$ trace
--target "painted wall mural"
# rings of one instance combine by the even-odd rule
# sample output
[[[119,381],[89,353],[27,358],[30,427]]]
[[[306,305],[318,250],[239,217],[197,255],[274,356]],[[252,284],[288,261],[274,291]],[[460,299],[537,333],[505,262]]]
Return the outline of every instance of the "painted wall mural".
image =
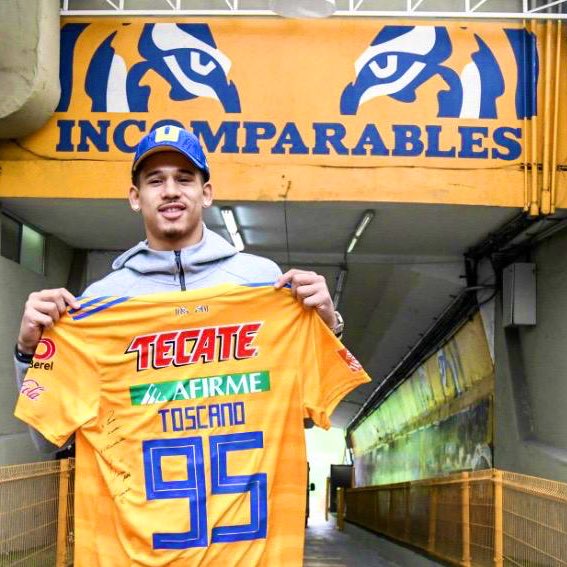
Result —
[[[356,468],[356,481],[358,486],[406,481],[433,477],[458,471],[492,467],[492,427],[494,380],[494,369],[480,315],[476,314],[440,349],[429,358],[351,432],[351,438]]]

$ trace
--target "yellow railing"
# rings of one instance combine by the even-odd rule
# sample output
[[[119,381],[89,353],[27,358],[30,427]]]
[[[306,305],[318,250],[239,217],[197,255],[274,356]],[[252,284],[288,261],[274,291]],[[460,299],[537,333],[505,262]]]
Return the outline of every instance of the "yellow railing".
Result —
[[[72,520],[74,487],[74,459],[0,467],[0,566],[37,567],[62,567],[73,564],[73,524]]]
[[[516,566],[535,567],[567,565],[567,484],[493,469],[453,475],[437,479],[351,489],[347,489],[345,494],[346,520],[413,546],[455,565],[470,566]]]
[[[342,510],[346,508],[346,520],[416,547],[453,564],[467,566],[567,566],[567,484],[498,470],[487,470],[459,474],[437,479],[351,489],[340,495],[338,525],[342,524]],[[0,467],[0,566],[43,567],[73,565],[73,528],[74,460],[69,460]]]

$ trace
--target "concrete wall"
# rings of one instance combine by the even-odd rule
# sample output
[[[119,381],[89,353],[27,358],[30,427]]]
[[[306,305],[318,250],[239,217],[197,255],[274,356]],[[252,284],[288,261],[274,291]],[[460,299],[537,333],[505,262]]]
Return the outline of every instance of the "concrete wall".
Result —
[[[72,249],[52,236],[47,241],[46,276],[39,275],[4,257],[0,257],[0,303],[1,307],[0,326],[0,402],[2,409],[0,413],[0,465],[30,462],[45,459],[33,447],[26,425],[12,416],[17,393],[15,383],[13,363],[13,352],[24,304],[30,292],[41,289],[66,286],[72,259]]]
[[[60,96],[59,77],[59,49],[60,45],[59,0],[5,0],[0,3],[0,54],[0,90],[0,138],[22,137],[37,130],[49,119],[57,105]]]
[[[495,467],[561,481],[567,481],[567,253],[567,230],[539,244],[529,259],[537,264],[537,326],[503,330],[501,308],[497,311],[495,344],[496,354],[495,427]]]
[[[87,259],[85,272],[85,276],[83,282],[84,288],[93,283],[101,279],[111,272],[112,272],[112,263],[121,253],[121,251],[112,250],[114,251],[89,251],[87,254]]]

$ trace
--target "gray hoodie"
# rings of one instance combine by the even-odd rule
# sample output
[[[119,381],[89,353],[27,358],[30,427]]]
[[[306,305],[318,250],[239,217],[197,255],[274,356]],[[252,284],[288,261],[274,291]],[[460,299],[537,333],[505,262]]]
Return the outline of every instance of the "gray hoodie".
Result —
[[[204,226],[202,241],[179,251],[156,251],[149,248],[146,241],[141,242],[118,257],[112,264],[113,271],[109,275],[87,287],[81,297],[106,296],[133,296],[161,292],[198,289],[226,283],[244,284],[274,283],[281,274],[279,267],[271,260],[250,254],[240,253],[224,239]],[[45,453],[53,453],[57,448],[46,440],[36,431],[30,428],[34,442],[38,450]],[[16,377],[19,390],[29,365],[15,359]]]
[[[147,242],[141,242],[118,257],[112,264],[113,272],[101,280],[89,286],[82,296],[110,295],[131,296],[160,292],[197,289],[227,283],[243,284],[274,283],[281,273],[279,267],[271,260],[250,254],[240,253],[224,239],[204,226],[203,238],[199,243],[177,251],[156,251],[149,248]]]

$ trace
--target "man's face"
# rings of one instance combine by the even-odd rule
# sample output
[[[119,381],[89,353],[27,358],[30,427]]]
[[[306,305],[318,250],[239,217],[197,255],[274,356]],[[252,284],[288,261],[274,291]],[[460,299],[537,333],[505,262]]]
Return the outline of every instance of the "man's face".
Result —
[[[192,162],[176,151],[165,151],[150,156],[142,162],[138,175],[138,187],[132,185],[129,196],[130,204],[134,210],[140,210],[144,221],[149,247],[157,250],[177,250],[199,242],[202,236],[202,210],[212,204],[212,187],[210,183],[204,183],[202,175]]]

